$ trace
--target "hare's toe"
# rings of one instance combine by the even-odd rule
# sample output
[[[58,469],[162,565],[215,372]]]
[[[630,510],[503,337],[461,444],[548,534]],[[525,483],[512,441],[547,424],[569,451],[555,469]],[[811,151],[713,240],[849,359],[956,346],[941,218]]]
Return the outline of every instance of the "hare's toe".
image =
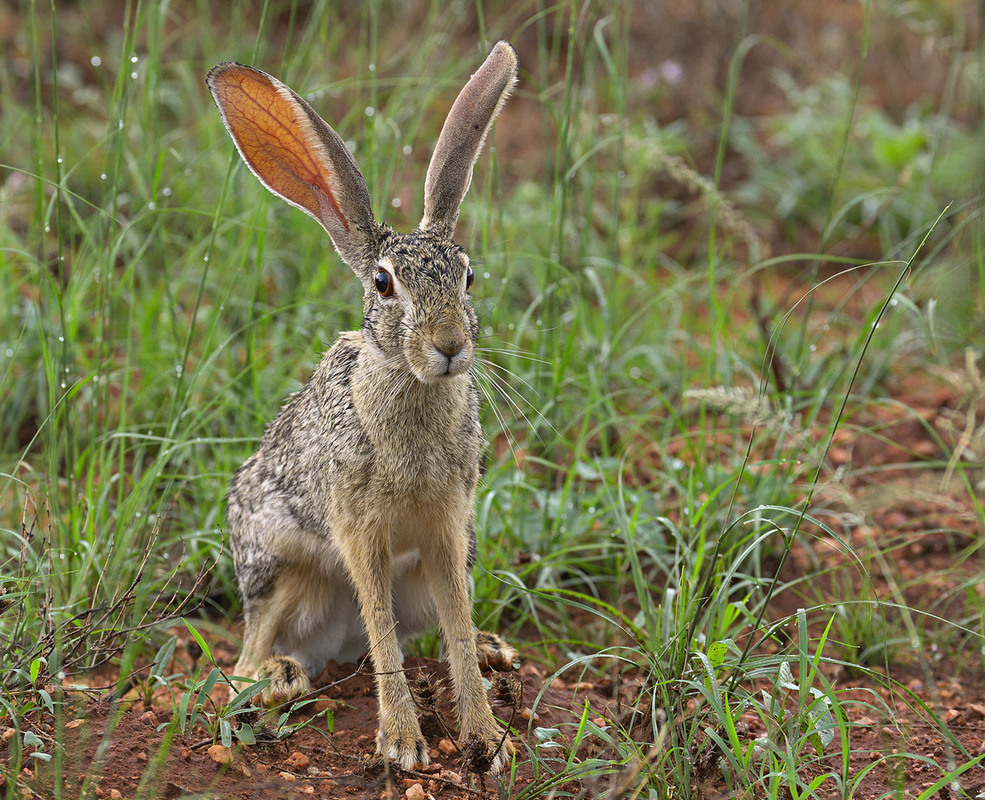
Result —
[[[415,720],[415,725],[385,733],[382,726],[378,735],[378,750],[386,759],[394,761],[399,767],[409,770],[418,764],[425,766],[429,763],[429,755],[426,743]]]
[[[518,657],[518,651],[498,635],[494,633],[483,631],[477,631],[476,638],[479,668],[485,668],[489,667],[499,671],[510,671],[515,669],[515,662]]]
[[[265,705],[274,705],[291,700],[306,694],[311,690],[310,680],[306,671],[298,661],[288,656],[271,656],[262,663],[259,673],[259,678],[270,678],[270,684],[264,691],[261,698]]]

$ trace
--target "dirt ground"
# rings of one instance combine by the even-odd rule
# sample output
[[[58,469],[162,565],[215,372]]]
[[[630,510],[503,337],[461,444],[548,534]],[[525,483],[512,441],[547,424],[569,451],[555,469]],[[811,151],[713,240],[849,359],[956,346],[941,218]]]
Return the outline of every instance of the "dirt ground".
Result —
[[[458,799],[498,796],[495,781],[468,772],[452,737],[454,715],[443,692],[435,714],[425,714],[425,733],[432,747],[430,766],[420,771],[389,770],[375,757],[376,706],[371,675],[351,665],[331,665],[314,685],[329,686],[310,709],[316,720],[285,741],[218,750],[202,728],[178,734],[163,764],[154,765],[173,708],[170,698],[155,695],[148,703],[137,689],[115,703],[106,692],[72,693],[73,713],[59,723],[65,725],[67,776],[83,776],[94,759],[106,757],[94,796],[102,798],[214,796],[224,798],[389,797]],[[872,590],[890,599],[899,590],[909,603],[945,617],[960,603],[960,572],[979,574],[978,563],[954,564],[954,553],[981,537],[980,516],[958,481],[942,487],[942,464],[961,435],[969,411],[985,417],[985,400],[969,409],[966,392],[942,375],[894,375],[894,399],[900,402],[864,410],[841,430],[828,456],[829,465],[869,523],[853,529],[852,544],[881,543],[899,579],[898,585],[875,585]],[[912,797],[940,778],[940,768],[985,752],[985,679],[978,656],[955,656],[968,648],[951,641],[930,659],[931,674],[911,665],[904,646],[881,670],[927,704],[915,705],[899,690],[876,686],[848,668],[826,677],[858,699],[846,704],[851,720],[851,763],[846,767],[831,755],[812,772],[839,771],[858,781],[855,798],[879,798],[903,785]],[[637,4],[632,31],[631,78],[646,87],[663,65],[677,64],[688,79],[662,97],[657,113],[662,123],[713,111],[725,82],[735,43],[735,20],[712,4],[675,1]],[[862,5],[855,0],[810,3],[786,2],[752,4],[748,30],[782,41],[786,49],[754,48],[743,71],[736,112],[745,116],[780,112],[784,100],[769,75],[775,67],[791,71],[796,79],[844,68],[858,59]],[[587,718],[600,726],[624,724],[639,699],[639,683],[631,677],[590,681],[567,675],[552,680],[552,671],[524,658],[522,641],[520,646],[522,696],[513,703],[495,702],[496,713],[522,732],[516,747],[546,750],[535,731],[577,721],[588,704]],[[879,14],[871,32],[870,57],[862,70],[865,87],[890,113],[899,114],[916,99],[938,91],[947,76],[948,59],[921,40],[921,34]],[[505,111],[496,136],[505,160],[536,161],[523,117],[532,101],[518,97]],[[845,559],[843,551],[814,544],[796,549],[786,571],[790,576],[837,566]],[[816,599],[809,592],[823,589],[823,581],[780,594],[770,615],[777,619]],[[985,770],[978,766],[961,776],[961,789],[942,790],[939,797],[973,797],[985,788]],[[57,796],[50,783],[53,767],[42,764],[22,776],[36,797]],[[708,760],[700,788],[708,798],[728,797],[713,758]],[[558,796],[595,797],[605,786],[559,782]],[[444,680],[444,664],[425,659],[410,659],[407,669]],[[520,757],[513,795],[534,779],[528,757]],[[231,667],[237,653],[221,640],[212,647],[218,661]],[[928,720],[930,711],[939,714],[954,737],[946,742]],[[751,739],[764,732],[759,719],[744,717],[744,735]],[[187,664],[196,657],[185,636],[175,656]],[[104,732],[116,726],[107,753],[98,753]],[[819,796],[841,796],[830,779],[818,792]],[[49,722],[36,728],[42,740],[55,734]],[[830,498],[829,510],[848,513],[847,505]],[[917,753],[928,761],[893,758],[897,753]],[[113,682],[104,674],[87,680],[94,686]],[[146,774],[157,774],[152,787],[140,783]],[[521,54],[536,43],[517,41]],[[912,468],[919,459],[927,463],[926,471]],[[985,593],[981,584],[966,591]]]
[[[253,721],[259,743],[249,748],[235,745],[231,751],[216,745],[200,730],[178,738],[150,788],[140,783],[164,738],[163,725],[171,718],[172,700],[163,692],[150,699],[131,699],[138,691],[114,705],[106,699],[80,701],[77,718],[68,721],[69,764],[76,764],[80,778],[94,758],[103,733],[111,723],[116,725],[112,746],[96,790],[96,797],[186,797],[208,792],[221,798],[370,797],[467,798],[496,795],[494,780],[469,774],[454,736],[454,715],[445,689],[448,683],[445,665],[430,659],[409,658],[405,664],[413,687],[424,677],[432,686],[438,680],[438,701],[433,710],[422,712],[422,728],[431,746],[431,764],[415,772],[386,765],[374,755],[377,707],[372,676],[353,665],[330,664],[313,686],[330,686],[305,711],[296,713],[291,721],[316,720],[285,741],[265,741],[262,723]],[[524,664],[516,674],[522,693],[507,704],[494,700],[494,711],[520,728],[548,727],[575,719],[588,702],[593,720],[620,714],[612,697],[612,687],[584,682],[569,684],[557,678],[546,688],[543,670]],[[53,791],[42,767],[32,782],[44,797]],[[519,765],[516,780],[520,786],[534,778],[528,763]],[[236,652],[220,643],[217,660],[232,662]],[[537,741],[535,736],[526,735],[522,742]],[[423,793],[414,794],[415,783]]]

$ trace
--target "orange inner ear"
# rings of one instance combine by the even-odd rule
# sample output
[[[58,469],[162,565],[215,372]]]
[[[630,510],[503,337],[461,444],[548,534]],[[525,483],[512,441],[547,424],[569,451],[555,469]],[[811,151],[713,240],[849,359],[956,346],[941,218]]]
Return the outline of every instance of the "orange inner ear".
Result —
[[[305,210],[317,219],[323,220],[327,200],[332,214],[348,229],[348,221],[341,212],[329,183],[334,176],[319,152],[321,148],[317,133],[302,110],[287,99],[267,77],[248,68],[231,66],[215,77],[213,87],[217,101],[224,111],[226,123],[248,165],[270,190]]]

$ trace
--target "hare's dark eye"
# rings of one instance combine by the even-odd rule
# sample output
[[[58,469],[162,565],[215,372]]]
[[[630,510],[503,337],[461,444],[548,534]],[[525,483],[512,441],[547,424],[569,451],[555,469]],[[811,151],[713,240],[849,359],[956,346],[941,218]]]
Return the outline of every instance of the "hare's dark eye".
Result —
[[[381,296],[388,297],[393,294],[393,278],[384,270],[380,270],[376,275],[374,280],[376,288]]]
[[[469,265],[466,272],[466,291],[468,291],[472,285],[474,281],[474,274],[472,269]]]

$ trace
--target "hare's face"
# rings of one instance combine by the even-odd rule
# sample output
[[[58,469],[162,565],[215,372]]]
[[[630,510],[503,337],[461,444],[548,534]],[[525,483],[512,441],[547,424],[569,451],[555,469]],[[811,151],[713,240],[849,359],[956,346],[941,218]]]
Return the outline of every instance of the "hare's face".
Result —
[[[387,238],[382,247],[367,289],[363,335],[384,360],[401,359],[408,370],[422,383],[431,383],[467,373],[475,362],[474,342],[478,332],[478,322],[468,294],[472,281],[472,273],[467,255],[452,242],[417,230],[410,234],[396,234]]]

